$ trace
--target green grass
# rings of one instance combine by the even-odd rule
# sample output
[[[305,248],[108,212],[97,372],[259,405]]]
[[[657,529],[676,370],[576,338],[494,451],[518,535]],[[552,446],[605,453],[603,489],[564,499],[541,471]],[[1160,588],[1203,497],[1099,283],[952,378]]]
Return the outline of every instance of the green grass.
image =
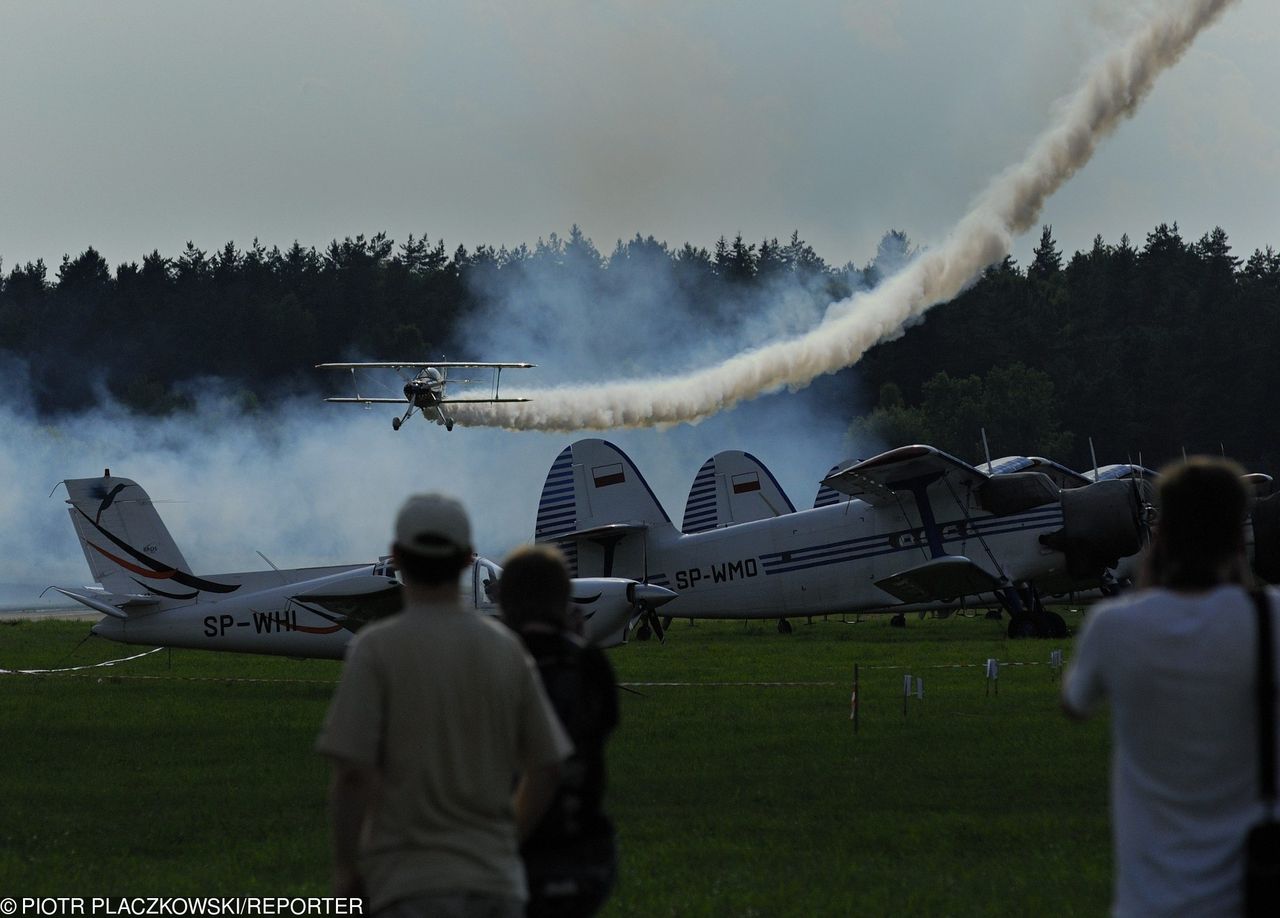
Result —
[[[1110,862],[1106,804],[1106,725],[1069,723],[1057,712],[1057,675],[1046,665],[1050,650],[1066,643],[1005,640],[1001,624],[980,619],[915,620],[905,629],[892,629],[883,617],[856,624],[798,622],[793,636],[778,635],[771,624],[675,622],[666,645],[636,643],[610,652],[621,681],[703,683],[640,687],[622,697],[622,725],[611,746],[609,808],[618,826],[622,856],[620,883],[607,916],[925,914],[952,915],[1101,914],[1109,898]],[[0,895],[321,895],[326,884],[325,765],[310,749],[339,667],[335,663],[174,650],[109,668],[40,676],[0,675],[0,771],[7,787],[0,808]],[[87,626],[76,623],[0,624],[0,668],[73,666],[137,652],[96,640],[75,648]],[[861,729],[855,737],[848,713],[853,663],[861,667]],[[903,711],[902,676],[907,671],[924,677],[925,695]],[[989,656],[1002,660],[999,695],[985,693],[983,664]],[[775,682],[834,683],[782,686],[706,685],[706,683]]]

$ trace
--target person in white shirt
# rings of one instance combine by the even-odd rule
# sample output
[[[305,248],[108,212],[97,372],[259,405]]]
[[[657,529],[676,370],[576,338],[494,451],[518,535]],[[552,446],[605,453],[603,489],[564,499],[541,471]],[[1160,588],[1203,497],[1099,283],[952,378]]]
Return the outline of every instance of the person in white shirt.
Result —
[[[1256,615],[1251,597],[1244,534],[1248,498],[1238,465],[1219,459],[1195,458],[1162,471],[1159,486],[1159,514],[1142,591],[1099,604],[1088,615],[1064,681],[1062,700],[1066,713],[1083,719],[1105,701],[1110,702],[1112,743],[1111,800],[1115,876],[1112,908],[1115,915],[1182,916],[1239,914],[1243,906],[1243,843],[1249,828],[1261,818],[1255,712]]]

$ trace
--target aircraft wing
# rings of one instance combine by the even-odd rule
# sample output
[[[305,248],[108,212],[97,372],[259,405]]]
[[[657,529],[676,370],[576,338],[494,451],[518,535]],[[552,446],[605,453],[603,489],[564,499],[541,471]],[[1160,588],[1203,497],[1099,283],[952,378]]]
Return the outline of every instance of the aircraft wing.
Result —
[[[1009,456],[978,466],[979,471],[992,475],[1002,475],[1023,472],[1041,472],[1048,476],[1055,486],[1068,489],[1085,486],[1092,483],[1092,479],[1052,460],[1039,457]]]
[[[954,486],[979,487],[990,478],[987,474],[959,459],[930,446],[912,445],[894,449],[871,458],[838,468],[822,480],[822,484],[836,491],[875,505],[891,505],[918,486],[931,487],[944,477]]]
[[[394,404],[403,405],[407,402],[405,398],[369,397],[327,397],[323,401],[334,403],[371,404]]]
[[[876,586],[905,603],[910,603],[952,600],[964,596],[994,591],[1000,585],[996,578],[969,559],[962,556],[943,556],[877,581]]]
[[[622,522],[603,525],[587,529],[578,530],[556,536],[554,541],[571,540],[591,540],[606,541],[625,536],[633,533],[646,532],[649,528],[648,524],[641,522]]]
[[[409,361],[407,362],[334,362],[318,364],[315,368],[342,369],[417,369],[435,368],[442,369],[467,368],[493,368],[497,369],[518,368],[533,368],[536,364],[517,362],[459,362],[437,361]]]
[[[140,594],[130,594],[124,595],[107,593],[101,590],[77,589],[54,587],[54,590],[96,611],[114,618],[123,619],[127,618],[127,614],[124,610],[133,607],[142,607],[158,604],[159,600],[156,596]]]
[[[492,398],[463,398],[457,399],[449,398],[440,400],[439,404],[485,404],[506,403],[527,402],[532,399],[520,397],[494,397]]]
[[[1139,478],[1150,481],[1158,477],[1158,473],[1151,469],[1144,466],[1131,463],[1105,465],[1096,470],[1089,470],[1082,474],[1091,481],[1102,481],[1120,479]]]

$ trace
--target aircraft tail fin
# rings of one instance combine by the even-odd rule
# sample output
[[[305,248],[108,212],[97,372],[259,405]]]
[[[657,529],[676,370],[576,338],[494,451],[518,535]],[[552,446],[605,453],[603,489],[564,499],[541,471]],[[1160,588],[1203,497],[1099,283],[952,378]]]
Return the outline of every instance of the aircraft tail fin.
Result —
[[[667,514],[630,458],[612,443],[599,439],[584,439],[563,449],[551,466],[541,494],[535,526],[535,540],[557,544],[565,554],[573,576],[628,577],[643,581],[646,575],[648,538],[676,533]]]
[[[149,594],[169,600],[194,599],[201,590],[222,594],[238,589],[238,585],[220,583],[194,576],[145,490],[131,479],[110,476],[109,470],[102,478],[70,479],[64,481],[68,494],[69,513],[93,578],[108,593],[123,595]]]
[[[794,506],[770,471],[754,456],[737,450],[719,452],[706,461],[696,475],[687,499],[682,528],[683,533],[691,534],[730,525],[777,517],[795,511]]]

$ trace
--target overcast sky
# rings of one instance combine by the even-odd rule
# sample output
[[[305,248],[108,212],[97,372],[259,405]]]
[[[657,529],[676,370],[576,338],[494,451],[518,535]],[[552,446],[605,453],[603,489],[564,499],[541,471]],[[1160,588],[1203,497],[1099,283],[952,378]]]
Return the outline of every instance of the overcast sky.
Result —
[[[411,232],[458,243],[519,244],[579,224],[602,250],[637,232],[704,245],[739,231],[752,241],[798,229],[830,263],[867,262],[885,228],[901,228],[916,242],[938,241],[994,173],[1017,159],[1084,66],[1136,14],[1129,0],[989,0],[965,4],[925,0],[812,0],[808,2],[429,2],[38,2],[0,1],[0,252],[4,270],[38,256],[51,263],[95,245],[113,265],[156,249],[174,256],[189,239],[209,250],[226,242],[323,245],[331,238],[385,230],[399,242]],[[1280,4],[1245,0],[1202,38],[1087,168],[1050,201],[1044,216],[1067,251],[1127,232],[1138,242],[1159,221],[1177,221],[1191,239],[1222,224],[1240,255],[1280,241]],[[1014,252],[1024,264],[1035,239],[1027,237]]]

